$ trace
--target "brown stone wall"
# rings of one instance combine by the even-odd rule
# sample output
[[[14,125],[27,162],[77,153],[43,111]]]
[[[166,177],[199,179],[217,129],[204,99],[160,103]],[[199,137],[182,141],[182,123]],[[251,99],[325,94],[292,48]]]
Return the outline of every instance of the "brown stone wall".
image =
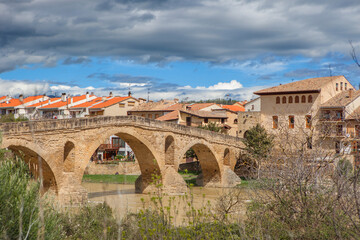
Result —
[[[123,175],[140,175],[141,173],[139,165],[137,162],[125,162],[117,164],[97,164],[94,162],[90,162],[86,168],[84,174],[97,175],[105,174],[106,175],[113,175],[117,173]]]

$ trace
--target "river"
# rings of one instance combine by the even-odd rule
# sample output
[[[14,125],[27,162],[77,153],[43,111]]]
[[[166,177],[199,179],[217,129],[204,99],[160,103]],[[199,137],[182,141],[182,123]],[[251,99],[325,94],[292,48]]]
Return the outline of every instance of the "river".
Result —
[[[113,210],[116,217],[120,219],[130,212],[134,213],[145,207],[146,208],[152,207],[151,195],[147,194],[141,194],[135,193],[135,188],[134,184],[119,184],[97,183],[93,183],[83,182],[82,185],[88,190],[88,199],[90,203],[100,203],[105,201]],[[204,207],[206,207],[205,211],[209,211],[209,209],[213,209],[221,195],[226,193],[230,190],[226,188],[212,188],[192,187],[193,202],[193,206],[197,209]],[[246,203],[250,202],[252,191],[245,188],[241,188],[234,191],[240,191],[241,203],[235,215],[237,218],[241,219],[245,217]],[[187,203],[191,200],[184,200],[184,195],[175,196],[172,200],[172,208],[177,209],[178,213],[179,219],[183,219],[185,215]],[[168,203],[168,198],[164,198],[164,202]],[[181,220],[175,220],[179,223]],[[211,206],[209,207],[208,202]]]

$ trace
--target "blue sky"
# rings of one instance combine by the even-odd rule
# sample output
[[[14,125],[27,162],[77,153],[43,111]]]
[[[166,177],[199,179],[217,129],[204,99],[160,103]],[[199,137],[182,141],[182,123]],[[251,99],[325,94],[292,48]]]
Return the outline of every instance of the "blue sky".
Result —
[[[88,0],[71,1],[65,0],[53,1],[27,0],[5,1],[0,2],[0,95],[10,94],[15,96],[21,93],[28,95],[37,93],[58,94],[65,92],[73,95],[84,94],[87,90],[100,96],[106,95],[111,91],[118,95],[125,95],[130,87],[134,96],[147,98],[148,88],[152,100],[178,98],[185,100],[195,100],[228,97],[239,100],[254,98],[252,93],[258,89],[307,78],[334,75],[344,75],[357,88],[360,82],[359,74],[360,70],[353,62],[349,53],[351,49],[349,39],[357,51],[360,41],[360,33],[358,25],[360,18],[360,2],[353,0],[335,1],[285,0],[266,1],[262,0],[206,0],[192,1],[158,0],[154,1],[132,0],[106,0],[102,1]]]

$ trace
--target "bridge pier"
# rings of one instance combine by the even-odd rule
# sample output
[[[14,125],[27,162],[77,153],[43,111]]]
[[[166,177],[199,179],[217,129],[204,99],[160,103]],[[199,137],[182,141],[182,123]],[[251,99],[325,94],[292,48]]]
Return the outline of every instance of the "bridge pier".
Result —
[[[88,201],[87,195],[87,191],[81,184],[81,179],[80,179],[76,176],[74,172],[66,173],[64,171],[63,175],[62,180],[59,185],[58,189],[58,195],[57,197],[59,201],[62,205],[77,205],[84,204]]]

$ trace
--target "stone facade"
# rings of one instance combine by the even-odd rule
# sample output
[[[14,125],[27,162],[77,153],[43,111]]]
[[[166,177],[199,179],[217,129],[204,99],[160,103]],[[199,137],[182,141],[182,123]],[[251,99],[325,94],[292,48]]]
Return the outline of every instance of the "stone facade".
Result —
[[[227,176],[236,163],[236,157],[241,149],[241,139],[227,135],[211,132],[206,130],[132,116],[117,116],[115,117],[102,117],[56,120],[47,120],[1,124],[0,128],[3,134],[3,139],[1,147],[10,149],[17,153],[26,155],[25,161],[34,164],[35,169],[42,169],[44,185],[55,190],[61,202],[66,203],[83,202],[86,198],[86,192],[81,186],[82,177],[92,155],[99,145],[114,134],[127,142],[134,152],[140,168],[141,174],[135,185],[137,191],[146,193],[152,190],[153,173],[159,175],[165,190],[172,193],[178,193],[186,191],[186,185],[183,179],[177,172],[178,167],[185,153],[189,148],[193,148],[199,159],[203,172],[203,187],[224,187],[236,185],[233,176]],[[46,167],[39,168],[36,162]]]

